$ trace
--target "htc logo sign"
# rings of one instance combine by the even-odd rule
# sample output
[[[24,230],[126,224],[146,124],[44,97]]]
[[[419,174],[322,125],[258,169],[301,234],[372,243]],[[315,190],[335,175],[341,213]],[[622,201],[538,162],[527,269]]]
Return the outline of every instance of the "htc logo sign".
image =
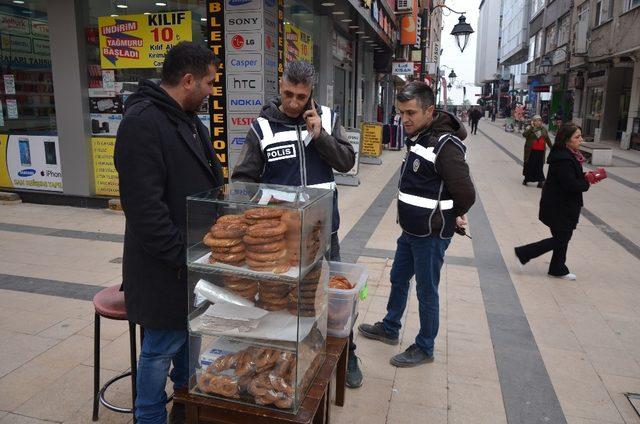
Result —
[[[256,79],[239,79],[234,77],[233,80],[232,85],[233,89],[239,90],[256,89],[257,89]]]

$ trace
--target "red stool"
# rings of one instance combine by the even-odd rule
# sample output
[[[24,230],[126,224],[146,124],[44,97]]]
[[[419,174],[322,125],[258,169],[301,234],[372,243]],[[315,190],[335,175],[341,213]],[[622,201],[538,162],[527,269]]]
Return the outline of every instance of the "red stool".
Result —
[[[127,320],[127,317],[124,298],[124,293],[120,291],[120,285],[115,285],[104,289],[97,293],[93,299],[95,310],[94,333],[94,388],[93,411],[93,421],[98,421],[98,415],[99,403],[101,403],[107,408],[113,411],[123,413],[133,413],[135,404],[136,390],[137,357],[136,350],[136,324],[129,321],[130,349],[130,370],[111,379],[102,387],[99,387],[100,375],[100,317],[116,320]],[[132,397],[132,408],[127,408],[119,407],[109,403],[105,398],[105,393],[109,386],[119,380],[131,375]],[[134,423],[136,422],[134,415]]]

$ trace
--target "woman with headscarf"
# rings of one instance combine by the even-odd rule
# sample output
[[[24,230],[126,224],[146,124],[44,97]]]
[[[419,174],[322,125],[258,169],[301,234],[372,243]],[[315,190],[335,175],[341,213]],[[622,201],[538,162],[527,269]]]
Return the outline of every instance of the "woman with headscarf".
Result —
[[[538,182],[537,187],[542,189],[545,179],[543,168],[545,158],[546,146],[551,147],[551,142],[546,129],[542,124],[542,120],[539,115],[535,115],[532,119],[531,124],[523,133],[524,138],[525,136],[523,174],[524,178],[522,184],[526,186],[528,182]]]

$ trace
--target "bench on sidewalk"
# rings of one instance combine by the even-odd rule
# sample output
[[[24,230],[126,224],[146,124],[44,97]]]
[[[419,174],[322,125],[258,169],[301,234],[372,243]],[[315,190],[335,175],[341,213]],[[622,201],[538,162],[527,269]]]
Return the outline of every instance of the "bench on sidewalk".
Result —
[[[592,165],[611,166],[613,157],[612,153],[612,149],[609,145],[604,143],[590,142],[583,142],[580,146],[579,150],[581,151],[589,158]]]

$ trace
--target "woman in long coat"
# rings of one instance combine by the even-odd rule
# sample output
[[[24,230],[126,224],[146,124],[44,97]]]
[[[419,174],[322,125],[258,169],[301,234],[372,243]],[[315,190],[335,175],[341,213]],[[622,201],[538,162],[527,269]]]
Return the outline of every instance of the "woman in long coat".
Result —
[[[530,244],[514,248],[519,265],[524,265],[530,260],[550,251],[554,252],[547,272],[550,276],[570,280],[576,280],[576,275],[570,272],[565,263],[568,244],[577,225],[583,201],[582,193],[588,190],[590,185],[585,174],[582,169],[584,158],[578,149],[583,140],[580,127],[569,122],[561,127],[556,137],[547,161],[549,165],[548,177],[544,185],[540,202],[539,220],[550,228],[552,237]]]
[[[528,182],[538,182],[537,187],[542,188],[545,178],[543,168],[547,144],[550,148],[552,144],[547,131],[542,124],[542,119],[538,114],[532,118],[531,125],[522,133],[525,138],[523,176],[524,176],[523,185],[527,185]]]

